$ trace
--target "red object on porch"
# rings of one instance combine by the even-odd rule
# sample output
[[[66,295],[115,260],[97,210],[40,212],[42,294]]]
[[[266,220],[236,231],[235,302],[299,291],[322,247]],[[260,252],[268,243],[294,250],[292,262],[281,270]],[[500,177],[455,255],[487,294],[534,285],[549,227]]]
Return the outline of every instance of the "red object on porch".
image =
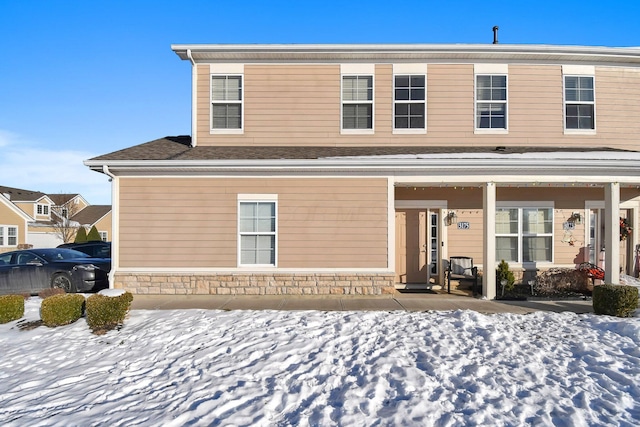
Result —
[[[603,269],[591,263],[585,262],[579,264],[577,268],[580,271],[585,273],[587,277],[596,280],[604,280],[605,274]]]

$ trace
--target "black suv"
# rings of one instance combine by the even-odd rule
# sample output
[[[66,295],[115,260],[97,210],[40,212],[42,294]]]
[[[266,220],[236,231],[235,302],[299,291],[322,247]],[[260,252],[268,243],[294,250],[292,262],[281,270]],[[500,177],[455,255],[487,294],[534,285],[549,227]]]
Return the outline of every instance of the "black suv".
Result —
[[[67,243],[59,245],[58,248],[62,248],[73,249],[84,253],[94,258],[111,258],[111,242],[95,241],[89,241],[91,242],[79,243]]]

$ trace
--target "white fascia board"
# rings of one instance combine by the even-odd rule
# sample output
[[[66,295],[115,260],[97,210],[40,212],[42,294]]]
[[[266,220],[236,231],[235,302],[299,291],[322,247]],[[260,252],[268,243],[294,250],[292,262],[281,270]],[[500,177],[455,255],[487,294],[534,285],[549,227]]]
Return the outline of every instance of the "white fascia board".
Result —
[[[10,200],[0,194],[0,202],[7,206],[9,209],[21,217],[26,222],[34,221],[35,219],[18,207]]]

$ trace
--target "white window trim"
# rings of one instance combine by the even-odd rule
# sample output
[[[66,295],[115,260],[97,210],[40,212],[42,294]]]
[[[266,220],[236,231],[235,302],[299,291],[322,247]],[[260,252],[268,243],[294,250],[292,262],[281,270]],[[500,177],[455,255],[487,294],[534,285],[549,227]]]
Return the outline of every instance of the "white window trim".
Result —
[[[245,106],[245,84],[244,73],[242,72],[217,73],[211,72],[209,76],[209,108],[210,134],[244,134]],[[213,115],[212,113],[214,100],[213,99],[212,81],[214,76],[221,77],[241,77],[241,99],[238,101],[232,101],[229,103],[239,103],[241,106],[241,116],[240,129],[223,129],[213,128]],[[224,102],[222,101],[214,101],[217,102]]]
[[[474,127],[474,134],[509,134],[509,121],[510,117],[509,108],[509,77],[507,72],[479,72],[485,69],[476,65],[474,75],[474,115],[473,119]],[[478,101],[477,96],[477,76],[505,76],[505,80],[506,100],[504,101]],[[483,103],[505,103],[505,128],[478,128],[477,115],[478,102]],[[494,70],[495,71],[503,70],[502,68]],[[487,71],[491,71],[493,69],[487,69]]]
[[[49,217],[50,216],[50,212],[51,210],[49,205],[47,204],[37,203],[35,206],[35,215],[40,216],[45,216]],[[42,213],[38,213],[38,212],[39,207],[40,209],[41,207]]]
[[[340,133],[347,135],[370,135],[375,133],[375,73],[341,73],[340,80]],[[368,104],[371,103],[372,115],[372,125],[371,129],[344,129],[344,110],[343,106],[346,104]],[[372,99],[367,101],[344,101],[343,96],[343,91],[344,77],[371,77],[372,81]]]
[[[108,232],[104,231],[99,231],[100,236],[102,241],[108,241]]]
[[[16,247],[18,246],[19,238],[19,227],[15,225],[0,225],[0,228],[2,232],[2,242],[0,242],[0,247]],[[15,234],[16,244],[11,246],[8,242],[9,238],[9,229],[15,229]]]
[[[393,73],[392,80],[392,117],[392,134],[427,134],[427,75],[425,72],[406,72],[408,73],[401,72]],[[425,81],[424,86],[425,93],[423,101],[413,101],[409,100],[399,101],[395,100],[395,84],[397,76],[423,76]],[[398,103],[416,104],[423,103],[424,105],[424,128],[395,128],[395,105]],[[394,66],[394,71],[396,70]]]
[[[240,268],[244,268],[248,269],[253,268],[278,268],[278,262],[278,199],[277,194],[238,194],[237,199],[237,266]],[[240,230],[240,207],[241,203],[275,203],[275,231],[270,233],[259,233],[265,235],[267,234],[275,236],[274,249],[274,264],[243,264],[241,254],[241,238],[243,234]]]
[[[555,210],[553,201],[512,202],[506,201],[499,202],[496,202],[496,211],[499,209],[519,209],[518,222],[518,246],[520,249],[518,252],[518,256],[519,260],[516,262],[509,261],[510,266],[524,268],[532,266],[549,266],[555,264]],[[522,217],[521,213],[523,208],[540,208],[551,209],[552,213],[552,229],[550,234],[551,240],[551,261],[527,262],[522,262],[521,258],[522,254],[522,240],[524,235],[522,231]],[[494,238],[501,236],[508,236],[505,234],[498,234],[496,231]]]
[[[581,70],[569,69],[563,67],[563,71],[577,71],[572,73],[563,73],[562,79],[563,91],[563,120],[564,134],[569,135],[596,135],[597,123],[596,119],[597,115],[596,106],[596,84],[595,73],[591,74],[587,74],[576,72]],[[566,77],[590,77],[593,81],[593,96],[594,100],[591,102],[579,101],[581,102],[570,102],[573,104],[593,105],[593,111],[594,129],[569,129],[566,127],[567,123],[566,110],[567,103],[566,96]]]

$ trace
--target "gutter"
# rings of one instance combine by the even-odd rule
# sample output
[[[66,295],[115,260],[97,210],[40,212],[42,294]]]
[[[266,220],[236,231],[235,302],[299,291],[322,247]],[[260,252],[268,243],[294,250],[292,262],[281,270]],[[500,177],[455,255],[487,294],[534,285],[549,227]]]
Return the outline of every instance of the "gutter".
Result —
[[[191,49],[186,49],[186,55],[192,65],[192,96],[191,115],[192,119],[191,128],[191,132],[192,136],[191,141],[191,147],[195,147],[197,144],[197,113],[196,115],[197,107],[197,87],[198,79],[196,63],[192,55]]]
[[[119,224],[118,217],[119,207],[116,202],[118,198],[119,191],[118,188],[119,186],[118,179],[110,170],[109,166],[105,164],[102,167],[102,173],[108,176],[112,187],[112,198],[111,202],[112,210],[111,249],[111,269],[108,275],[109,285],[110,290],[114,288],[114,281],[116,273],[116,268],[119,262],[118,237],[119,239]]]

